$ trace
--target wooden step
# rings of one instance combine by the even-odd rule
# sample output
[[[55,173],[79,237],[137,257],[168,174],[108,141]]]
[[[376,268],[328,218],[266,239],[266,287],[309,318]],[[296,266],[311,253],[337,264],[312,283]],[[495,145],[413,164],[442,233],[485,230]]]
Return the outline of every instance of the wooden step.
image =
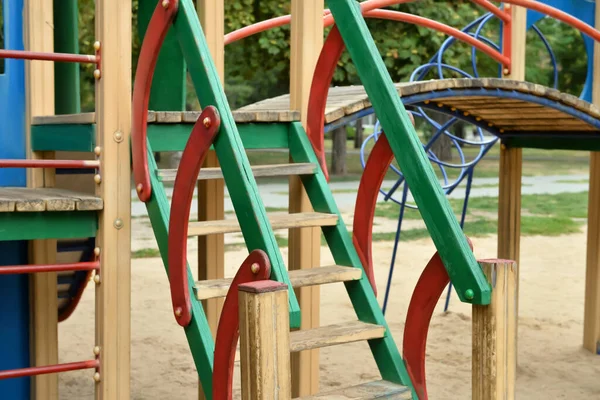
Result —
[[[295,288],[355,280],[359,280],[362,276],[362,270],[358,268],[333,265],[324,267],[298,270],[293,270],[288,272],[292,285]],[[203,300],[221,297],[225,297],[230,287],[232,280],[231,278],[224,279],[197,281],[194,290],[197,300]]]
[[[103,202],[101,198],[93,195],[60,189],[50,188],[35,188],[37,189],[17,187],[18,188],[0,188],[0,212],[33,212],[56,211],[93,211],[102,210],[103,206]]]
[[[408,387],[386,381],[375,381],[351,387],[338,389],[332,391],[321,393],[311,396],[301,397],[300,400],[315,400],[319,399],[338,400],[374,400],[378,399],[399,400],[408,400],[413,398],[411,392]]]
[[[306,227],[333,226],[337,224],[338,216],[334,214],[316,213],[275,214],[270,214],[269,219],[273,229],[284,229]],[[240,227],[236,218],[226,220],[204,221],[190,222],[188,232],[188,236],[203,236],[213,234],[219,234],[240,232]]]
[[[277,177],[288,176],[311,175],[316,173],[316,165],[311,163],[294,163],[290,164],[276,164],[251,166],[254,177]],[[205,168],[201,169],[198,180],[207,180],[222,179],[223,176],[221,168]],[[162,169],[157,173],[160,180],[164,182],[174,182],[177,174],[177,169]]]
[[[290,332],[290,352],[296,352],[336,345],[373,339],[383,338],[385,334],[385,327],[358,321],[352,321],[333,325],[330,325],[308,330],[301,330]]]

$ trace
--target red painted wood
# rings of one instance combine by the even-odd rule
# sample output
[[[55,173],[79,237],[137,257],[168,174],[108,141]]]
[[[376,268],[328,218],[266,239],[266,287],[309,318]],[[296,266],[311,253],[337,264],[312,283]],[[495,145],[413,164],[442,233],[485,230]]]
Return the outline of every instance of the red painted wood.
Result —
[[[160,50],[169,29],[178,11],[179,0],[170,0],[167,8],[162,7],[162,2],[158,2],[147,29],[140,51],[134,83],[132,111],[132,152],[134,181],[138,192],[138,196],[141,201],[146,202],[151,198],[151,186],[148,168],[147,139],[147,120],[149,100],[153,76]]]
[[[377,293],[376,284],[374,276],[372,256],[372,237],[373,223],[379,191],[388,169],[395,156],[390,147],[386,137],[382,134],[376,142],[369,156],[360,181],[355,206],[353,226],[353,239],[358,252],[364,256],[363,267],[367,275],[375,293]]]
[[[99,369],[100,363],[98,359],[92,360],[69,363],[47,366],[25,368],[19,369],[0,371],[0,380],[7,379],[24,377],[41,375],[46,374],[88,369]]]
[[[213,400],[232,400],[232,386],[235,361],[235,355],[239,334],[238,288],[241,284],[269,279],[271,267],[269,260],[265,252],[261,250],[253,250],[243,263],[234,278],[224,302],[219,322],[215,344],[213,378]],[[252,270],[253,265],[257,265],[259,269]]]
[[[427,337],[430,321],[438,301],[450,281],[448,274],[439,254],[436,252],[423,271],[415,287],[407,313],[403,339],[403,355],[419,400],[428,400],[426,385],[425,360]],[[469,245],[473,249],[471,241],[467,238]]]
[[[61,169],[65,168],[72,169],[94,169],[99,168],[100,164],[99,161],[91,160],[44,160],[22,159],[18,160],[14,159],[0,159],[0,168],[56,168]]]
[[[0,266],[0,275],[21,274],[27,274],[45,272],[54,272],[77,271],[90,271],[97,270],[101,267],[99,261],[93,261],[91,262],[70,263],[60,264],[38,265],[27,265],[5,266]]]
[[[263,280],[254,282],[241,284],[238,285],[238,291],[258,294],[259,293],[265,293],[279,291],[283,290],[287,290],[288,286],[284,283],[275,281],[267,280]]]
[[[97,64],[97,57],[93,55],[59,53],[38,52],[19,50],[6,50],[2,49],[0,52],[0,59],[14,59],[35,60],[50,61],[69,62],[87,64]]]
[[[188,224],[194,190],[201,167],[220,126],[220,118],[217,109],[211,106],[205,108],[194,126],[189,139],[183,152],[173,188],[173,194],[170,212],[168,247],[168,267],[172,301],[176,321],[185,328],[191,321],[191,304],[189,294],[187,267],[187,248]]]

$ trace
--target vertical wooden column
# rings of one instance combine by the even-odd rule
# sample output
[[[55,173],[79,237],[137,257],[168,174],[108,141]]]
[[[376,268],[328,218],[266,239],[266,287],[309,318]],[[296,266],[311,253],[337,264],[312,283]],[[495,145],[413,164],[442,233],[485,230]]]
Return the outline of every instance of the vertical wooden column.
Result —
[[[520,251],[520,226],[521,204],[522,164],[522,148],[506,148],[502,143],[500,154],[499,189],[498,234],[498,258],[515,260],[518,264]],[[526,23],[527,9],[510,5],[512,18],[511,28],[511,57],[512,63],[510,71],[504,77],[508,79],[519,80],[525,80],[525,67]]]
[[[290,108],[301,112],[302,123],[306,127],[308,99],[315,66],[323,44],[323,16],[324,0],[292,0],[291,42],[290,91]],[[294,270],[318,267],[320,262],[320,242],[321,230],[317,228],[304,228],[289,230],[289,270]],[[319,391],[319,350],[315,349],[292,354],[292,397],[313,395]],[[296,293],[302,312],[301,329],[317,328],[320,324],[320,286],[297,288]],[[291,177],[289,183],[289,213],[312,212],[312,207],[299,177]]]
[[[224,81],[224,0],[198,0],[197,6],[200,22],[203,28],[209,48],[222,82]],[[198,237],[198,280],[219,279],[224,277],[224,234],[219,234]],[[224,219],[224,179],[204,180],[198,183],[198,220],[203,221]],[[213,336],[216,336],[219,319],[224,299],[210,299],[202,302]],[[218,167],[219,163],[215,152],[211,150],[205,160],[203,167]],[[199,386],[199,400],[205,399],[201,386]]]
[[[590,167],[588,217],[587,250],[585,295],[583,347],[594,353],[600,354],[600,209],[600,152],[590,152]],[[592,100],[594,105],[600,105],[600,44],[595,41],[594,54],[594,66]],[[596,28],[600,28],[600,0],[596,0]]]
[[[284,400],[291,399],[291,388],[289,336],[289,319],[287,285],[272,281],[259,281],[254,283],[239,285],[239,318],[242,400]]]
[[[493,289],[491,302],[488,306],[473,305],[472,358],[472,400],[515,400],[516,366],[517,300],[517,264],[511,261],[503,260],[485,260],[480,263],[487,278]]]
[[[57,364],[58,362],[57,274],[52,272],[32,275],[30,279],[31,317],[32,365],[39,366]],[[26,61],[27,113],[26,117],[28,158],[40,159],[54,157],[53,153],[31,153],[31,143],[29,134],[31,130],[31,117],[54,114],[54,63],[39,61]],[[32,51],[53,52],[53,0],[45,0],[36,2],[26,1],[24,13],[24,41],[25,49]],[[32,397],[38,400],[58,400],[58,375],[52,374],[32,378]],[[37,240],[30,243],[30,262],[38,264],[56,263],[56,240]],[[27,174],[28,187],[54,187],[54,170],[30,169]]]
[[[132,29],[131,0],[103,0],[96,3],[96,38],[101,44],[102,59],[101,76],[96,83],[97,142],[100,147],[100,174],[102,179],[97,189],[104,202],[104,209],[100,215],[97,242],[101,259],[100,281],[96,285],[96,343],[100,351],[99,356],[101,361],[100,376],[96,389],[96,400],[126,400],[130,398],[130,327],[131,287],[130,264],[131,240],[131,191],[130,168],[131,92],[131,43]]]

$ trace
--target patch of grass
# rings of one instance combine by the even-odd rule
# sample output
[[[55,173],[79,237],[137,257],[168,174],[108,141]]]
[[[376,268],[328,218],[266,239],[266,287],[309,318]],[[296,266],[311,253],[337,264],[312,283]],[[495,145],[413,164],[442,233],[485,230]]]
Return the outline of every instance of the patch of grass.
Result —
[[[353,193],[357,193],[357,190],[355,189],[335,189],[331,191],[334,194]]]
[[[545,217],[533,216],[521,216],[521,234],[524,236],[531,235],[554,236],[558,236],[563,234],[576,233],[580,232],[582,223],[575,221],[570,218],[562,216]]]
[[[586,179],[581,179],[583,180],[559,180],[555,181],[556,183],[569,184],[588,184],[590,180]]]
[[[144,258],[151,258],[160,257],[160,252],[158,249],[152,248],[145,248],[138,250],[134,251],[131,253],[131,257],[135,259]]]
[[[288,210],[288,208],[286,207],[265,207],[266,211],[269,212],[287,212]]]
[[[578,193],[563,193],[552,195],[527,195],[522,197],[522,207],[523,211],[532,214],[547,216],[550,215],[571,218],[587,218],[588,192],[580,192]]]
[[[289,242],[288,238],[283,237],[279,235],[275,234],[275,238],[277,243],[280,248],[288,247]]]
[[[380,217],[397,220],[399,215],[399,205],[391,201],[383,203],[378,203],[376,207],[375,214],[376,217]],[[406,208],[404,214],[404,219],[415,220],[421,220],[421,216],[418,210],[414,209]]]
[[[225,252],[230,251],[241,250],[239,249],[245,248],[245,244],[243,243],[229,243],[224,245],[224,250]]]

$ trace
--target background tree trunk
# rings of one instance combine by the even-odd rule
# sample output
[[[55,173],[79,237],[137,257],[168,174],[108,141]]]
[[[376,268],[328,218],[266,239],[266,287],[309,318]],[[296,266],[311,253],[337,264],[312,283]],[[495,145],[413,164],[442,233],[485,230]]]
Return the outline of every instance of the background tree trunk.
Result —
[[[431,149],[438,159],[442,161],[452,161],[452,150],[453,144],[450,138],[446,134],[441,134],[432,145]],[[441,125],[442,125],[449,121],[452,117],[442,114],[438,114],[435,119]]]
[[[361,146],[363,141],[364,132],[363,123],[363,119],[361,118],[356,121],[355,131],[354,146],[355,149],[360,149]]]
[[[333,141],[332,146],[332,157],[330,173],[333,175],[342,175],[346,174],[347,170],[346,165],[346,149],[347,135],[346,126],[341,127],[337,128],[332,132]]]

